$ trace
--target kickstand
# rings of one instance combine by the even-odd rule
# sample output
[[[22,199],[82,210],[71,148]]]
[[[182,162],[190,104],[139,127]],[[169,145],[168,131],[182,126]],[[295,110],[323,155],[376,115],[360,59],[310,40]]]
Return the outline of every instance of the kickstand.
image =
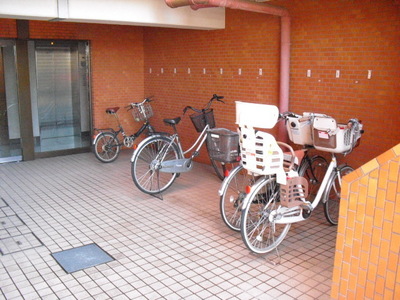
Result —
[[[275,266],[280,265],[281,263],[281,256],[279,252],[278,247],[275,248],[275,253],[273,253],[269,256],[266,258],[267,262]]]
[[[158,199],[163,200],[163,196],[161,192],[160,192],[156,194],[152,194],[150,195]]]
[[[160,193],[159,180],[159,171],[157,171],[157,184],[158,190],[159,192],[155,194],[152,194],[150,195],[161,200],[163,200],[163,196],[161,192]]]

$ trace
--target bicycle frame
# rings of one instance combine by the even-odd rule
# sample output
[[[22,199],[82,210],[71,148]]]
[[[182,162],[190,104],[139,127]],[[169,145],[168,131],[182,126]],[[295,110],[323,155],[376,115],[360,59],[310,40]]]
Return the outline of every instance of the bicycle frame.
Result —
[[[157,160],[162,161],[160,172],[171,173],[178,173],[187,172],[191,170],[193,166],[192,162],[193,158],[199,155],[200,148],[202,147],[207,137],[207,132],[209,129],[209,125],[207,124],[191,147],[184,152],[179,138],[178,132],[171,136],[171,140],[168,146],[168,148],[174,143],[177,145],[180,152],[181,159],[165,161],[162,160],[166,157],[163,157],[160,158]],[[185,158],[185,155],[193,150],[197,145],[197,147],[190,157],[191,158]],[[166,151],[159,151],[165,155]]]
[[[290,208],[282,206],[279,206],[279,208],[271,212],[270,211],[269,221],[278,224],[290,224],[306,220],[309,217],[304,217],[302,213],[301,213],[303,208],[301,206],[297,206]],[[319,203],[324,197],[325,191],[331,177],[333,176],[337,169],[337,162],[336,158],[334,154],[332,154],[332,158],[329,165],[318,191],[316,197],[311,205],[312,209],[315,209]],[[246,196],[245,200],[244,198],[243,209],[245,209],[250,201],[250,197]],[[264,180],[259,180],[257,184],[263,184]],[[270,200],[274,202],[274,199]],[[250,187],[253,189],[254,186]]]
[[[126,134],[122,126],[118,124],[119,130],[116,131],[112,128],[100,129],[96,129],[94,130],[99,131],[98,135],[97,133],[93,140],[93,145],[95,145],[99,137],[104,131],[108,131],[113,133],[116,138],[120,133],[121,133],[124,138],[128,137],[132,138],[132,142],[139,136],[143,133],[143,132],[150,124],[150,122],[148,121],[144,122],[142,125],[138,130],[138,131],[131,135],[130,136],[126,135]],[[119,143],[118,146],[121,146],[125,143],[121,142],[123,143]]]

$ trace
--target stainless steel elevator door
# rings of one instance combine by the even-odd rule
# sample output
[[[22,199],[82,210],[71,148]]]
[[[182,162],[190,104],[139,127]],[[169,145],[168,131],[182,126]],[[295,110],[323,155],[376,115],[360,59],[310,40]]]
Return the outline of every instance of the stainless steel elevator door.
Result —
[[[83,83],[78,81],[84,77],[80,76],[81,69],[80,57],[78,51],[78,42],[58,42],[53,44],[48,42],[37,42],[35,46],[36,106],[33,104],[33,112],[35,144],[35,152],[45,152],[88,147],[90,142],[84,132],[82,124],[82,118],[89,121],[88,110],[82,115],[82,100],[85,104],[89,101],[87,97],[82,99],[80,89]]]

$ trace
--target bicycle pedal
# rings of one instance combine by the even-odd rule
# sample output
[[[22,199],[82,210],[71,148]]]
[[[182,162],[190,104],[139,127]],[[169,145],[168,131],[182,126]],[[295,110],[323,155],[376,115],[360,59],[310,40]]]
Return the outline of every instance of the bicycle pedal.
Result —
[[[313,208],[311,204],[312,203],[307,202],[299,206],[302,208],[302,215],[304,219],[306,219],[310,217],[313,210]]]

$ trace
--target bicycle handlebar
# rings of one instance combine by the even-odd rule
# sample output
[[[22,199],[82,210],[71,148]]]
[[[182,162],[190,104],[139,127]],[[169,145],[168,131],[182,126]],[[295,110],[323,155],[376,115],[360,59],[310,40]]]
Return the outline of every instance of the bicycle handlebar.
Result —
[[[145,103],[153,101],[155,101],[151,99],[155,96],[149,96],[151,97],[146,97],[142,102],[132,103],[131,103],[128,105],[124,107],[128,109],[128,111],[134,108],[135,107],[137,107],[144,104]]]
[[[215,100],[220,102],[225,103],[225,102],[221,100],[224,99],[224,96],[218,96],[217,94],[213,94],[212,98],[210,99],[205,108],[202,109],[198,109],[191,106],[186,106],[183,110],[183,114],[185,114],[188,109],[190,109],[198,113],[201,113],[208,110],[211,106],[213,101]]]

